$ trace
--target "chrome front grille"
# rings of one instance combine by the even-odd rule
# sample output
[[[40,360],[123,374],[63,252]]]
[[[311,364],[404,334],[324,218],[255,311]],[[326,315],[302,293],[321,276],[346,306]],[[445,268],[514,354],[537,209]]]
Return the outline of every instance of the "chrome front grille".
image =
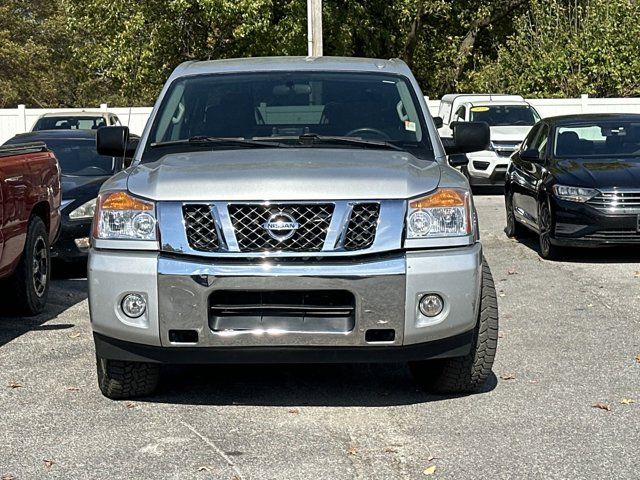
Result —
[[[380,203],[361,203],[353,206],[344,241],[344,248],[347,250],[359,250],[368,248],[374,243],[380,211]]]
[[[602,191],[596,196],[589,200],[587,203],[600,211],[612,213],[640,213],[640,191],[614,190]]]
[[[218,232],[216,226],[211,207],[205,204],[192,204],[183,206],[183,217],[188,241],[189,245],[193,250],[205,252],[213,252],[218,250],[220,245]]]
[[[157,208],[159,231],[162,252],[213,257],[240,258],[327,256],[341,256],[360,255],[397,250],[402,247],[406,200],[359,201],[337,200],[320,202],[303,201],[297,202],[224,202],[220,201],[202,202],[181,202],[173,201],[159,202]],[[384,224],[385,228],[377,228]]]
[[[322,250],[331,220],[334,208],[334,204],[313,204],[281,204],[269,205],[257,204],[229,205],[229,215],[232,223],[239,248],[241,252],[285,251],[300,252],[317,252]],[[290,219],[297,224],[297,228],[275,232],[266,228],[266,224],[272,220],[283,222],[282,218]],[[288,217],[279,217],[283,213]]]

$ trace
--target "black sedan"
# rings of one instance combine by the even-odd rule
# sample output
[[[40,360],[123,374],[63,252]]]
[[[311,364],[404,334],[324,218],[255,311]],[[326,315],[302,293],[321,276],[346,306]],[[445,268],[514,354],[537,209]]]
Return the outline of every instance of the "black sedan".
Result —
[[[525,226],[539,235],[541,257],[556,258],[562,246],[587,246],[640,244],[640,115],[626,114],[588,114],[562,116],[543,119],[534,126],[517,152],[513,154],[507,173],[505,188],[505,199],[507,223],[506,234],[515,238]]]
[[[124,167],[123,159],[98,155],[96,148],[96,130],[66,130],[46,130],[16,135],[6,144],[39,141],[45,142],[58,158],[62,174],[62,188],[63,194],[61,207],[62,219],[61,233],[52,250],[52,257],[67,261],[80,260],[87,256],[90,239],[90,232],[97,194],[102,184],[111,176]]]

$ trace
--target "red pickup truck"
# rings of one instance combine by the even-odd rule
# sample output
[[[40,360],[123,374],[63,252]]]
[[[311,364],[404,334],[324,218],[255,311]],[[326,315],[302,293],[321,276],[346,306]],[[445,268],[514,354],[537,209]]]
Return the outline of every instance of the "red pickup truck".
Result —
[[[3,293],[9,291],[13,309],[28,315],[33,315],[42,311],[45,306],[49,289],[50,271],[49,249],[59,230],[61,194],[60,172],[57,160],[52,152],[47,149],[43,142],[0,147],[0,278],[4,284],[2,288]]]

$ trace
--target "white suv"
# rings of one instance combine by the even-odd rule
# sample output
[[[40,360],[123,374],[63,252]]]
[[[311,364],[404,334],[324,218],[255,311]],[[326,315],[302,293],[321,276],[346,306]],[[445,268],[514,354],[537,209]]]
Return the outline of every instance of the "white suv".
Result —
[[[438,115],[443,119],[443,124],[439,131],[442,137],[452,136],[451,127],[452,122],[481,121],[489,124],[491,133],[491,144],[488,150],[467,154],[468,165],[462,167],[462,171],[468,178],[471,185],[478,186],[490,186],[503,184],[510,157],[524,139],[533,125],[540,119],[538,112],[519,95],[467,94],[451,94],[442,97]]]

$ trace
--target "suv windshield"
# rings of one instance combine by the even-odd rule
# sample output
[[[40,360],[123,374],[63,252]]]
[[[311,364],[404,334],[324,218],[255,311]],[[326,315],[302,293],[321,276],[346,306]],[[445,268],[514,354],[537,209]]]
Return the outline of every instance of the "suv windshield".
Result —
[[[606,121],[590,124],[560,125],[555,132],[554,153],[555,157],[625,157],[640,156],[640,123],[629,121]]]
[[[494,106],[473,106],[470,110],[471,113],[470,118],[471,121],[485,122],[492,126],[533,126],[540,118],[535,109],[527,105],[496,105]]]
[[[304,142],[305,145],[358,148],[366,146],[364,142],[339,142],[328,137],[350,137],[379,142],[386,142],[404,149],[430,149],[423,117],[412,87],[404,77],[389,74],[337,72],[269,72],[242,74],[213,74],[185,77],[173,82],[165,96],[150,131],[146,147],[200,137],[254,139],[264,141],[300,143],[300,137],[316,136],[315,142]],[[208,148],[239,148],[240,142],[220,142],[207,144]],[[184,142],[182,146],[195,144]]]

